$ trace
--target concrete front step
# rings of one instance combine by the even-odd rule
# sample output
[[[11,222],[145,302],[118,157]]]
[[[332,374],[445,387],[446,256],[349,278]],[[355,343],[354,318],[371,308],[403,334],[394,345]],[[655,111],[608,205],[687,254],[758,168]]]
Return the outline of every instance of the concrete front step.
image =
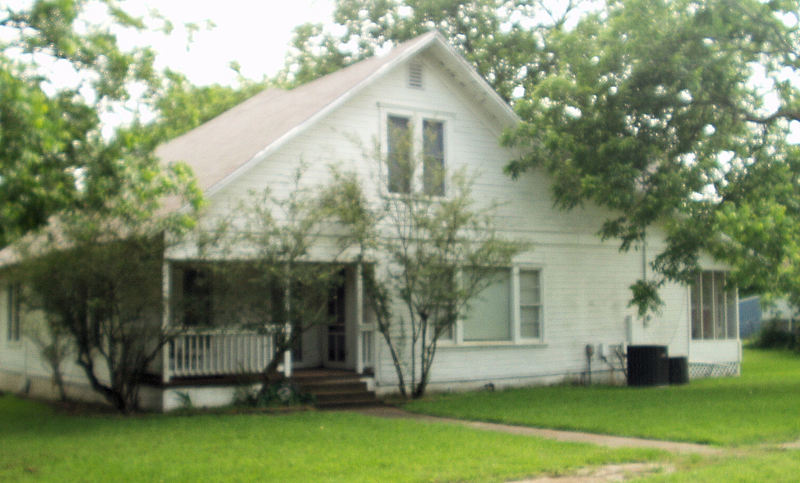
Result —
[[[384,405],[374,397],[366,399],[356,399],[344,401],[337,401],[317,402],[316,407],[323,409],[337,409],[360,408],[370,408]]]
[[[361,380],[362,376],[351,372],[343,371],[311,370],[297,371],[293,376],[293,382],[305,393],[312,394],[315,398],[317,407],[324,408],[366,407],[380,404],[374,392],[367,389],[367,383]]]
[[[318,403],[334,402],[339,401],[374,400],[376,400],[374,393],[369,391],[362,391],[352,392],[343,391],[339,392],[313,393]]]
[[[320,394],[346,392],[367,392],[367,383],[358,381],[360,382],[329,383],[323,382],[318,382],[310,384],[302,383],[298,384],[302,391],[307,393]]]

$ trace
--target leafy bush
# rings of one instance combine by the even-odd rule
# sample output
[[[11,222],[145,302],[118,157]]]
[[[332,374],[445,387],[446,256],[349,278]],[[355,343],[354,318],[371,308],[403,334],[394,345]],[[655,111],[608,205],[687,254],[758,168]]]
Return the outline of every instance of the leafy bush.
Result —
[[[776,320],[770,320],[764,324],[753,342],[753,347],[765,349],[789,349],[800,350],[800,339],[796,330],[788,331],[786,321]]]
[[[282,381],[269,385],[266,391],[261,391],[251,386],[239,386],[234,397],[234,405],[252,407],[264,407],[287,406],[306,404],[314,404],[314,399],[313,395],[301,392],[296,385],[286,381]]]

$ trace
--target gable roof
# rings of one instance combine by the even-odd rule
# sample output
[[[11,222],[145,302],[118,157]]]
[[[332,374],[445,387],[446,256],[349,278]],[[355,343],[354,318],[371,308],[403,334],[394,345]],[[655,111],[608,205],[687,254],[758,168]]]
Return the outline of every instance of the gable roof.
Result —
[[[390,50],[387,54],[370,58],[291,90],[267,89],[194,129],[158,147],[155,154],[165,163],[184,161],[193,169],[200,188],[209,196],[293,137],[310,126],[402,62],[424,51],[432,52],[440,66],[473,94],[473,99],[503,126],[514,124],[518,119],[512,109],[488,84],[447,42],[438,32],[432,31],[405,42]]]
[[[435,30],[398,45],[385,54],[367,59],[291,90],[267,89],[190,131],[159,146],[155,152],[163,163],[183,161],[193,169],[199,186],[206,195],[212,194],[289,140],[306,129],[401,63],[423,51],[431,53],[440,68],[469,93],[471,101],[485,111],[501,128],[515,124],[519,120],[511,108],[455,49]],[[20,257],[13,245],[0,249],[0,267],[15,263]],[[179,200],[173,196],[164,201],[162,210],[169,211],[181,208]],[[37,234],[21,243],[33,243]]]

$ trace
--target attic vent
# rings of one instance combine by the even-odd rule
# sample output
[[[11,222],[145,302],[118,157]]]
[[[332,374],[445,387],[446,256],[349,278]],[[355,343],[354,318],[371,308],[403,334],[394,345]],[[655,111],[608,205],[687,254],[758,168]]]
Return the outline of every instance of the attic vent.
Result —
[[[408,86],[412,88],[423,89],[423,65],[419,62],[410,62],[409,65],[408,82]]]

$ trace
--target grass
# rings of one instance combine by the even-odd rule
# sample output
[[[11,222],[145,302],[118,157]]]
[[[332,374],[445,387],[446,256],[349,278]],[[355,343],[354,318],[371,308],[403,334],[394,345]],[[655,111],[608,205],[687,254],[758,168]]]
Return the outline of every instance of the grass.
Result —
[[[149,415],[126,418],[113,415],[68,415],[43,404],[4,395],[0,400],[0,481],[32,480],[43,481],[214,481],[218,480],[307,481],[499,481],[541,474],[565,474],[583,466],[664,459],[664,454],[651,450],[602,448],[589,445],[561,443],[534,438],[474,430],[458,426],[376,418],[353,413],[312,411],[283,414],[260,414],[238,415],[206,414],[188,416]]]
[[[729,446],[790,441],[800,439],[800,357],[796,353],[775,351],[745,350],[741,377],[699,380],[688,385],[652,388],[555,386],[491,392],[480,392],[434,396],[407,404],[406,408],[413,411],[465,419],[482,420],[524,425],[567,429],[668,440],[697,442]]]
[[[688,483],[707,482],[748,482],[793,483],[797,481],[800,473],[800,451],[767,451],[752,448],[745,453],[719,458],[699,458],[680,464],[677,472],[666,474],[656,474],[636,481],[657,482],[684,482]]]

